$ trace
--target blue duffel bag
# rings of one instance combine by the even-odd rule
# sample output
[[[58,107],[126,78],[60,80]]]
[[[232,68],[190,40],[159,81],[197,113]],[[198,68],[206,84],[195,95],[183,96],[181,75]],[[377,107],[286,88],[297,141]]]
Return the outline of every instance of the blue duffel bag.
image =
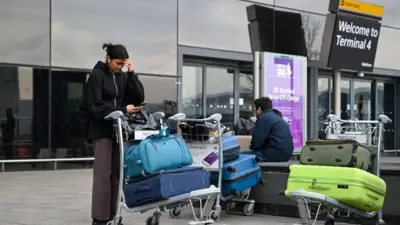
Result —
[[[159,134],[149,136],[143,140],[138,145],[132,146],[125,152],[124,163],[124,172],[126,177],[130,178],[134,178],[158,173],[163,170],[173,169],[192,165],[193,161],[192,156],[184,141],[181,137],[169,133],[169,128],[162,127]]]

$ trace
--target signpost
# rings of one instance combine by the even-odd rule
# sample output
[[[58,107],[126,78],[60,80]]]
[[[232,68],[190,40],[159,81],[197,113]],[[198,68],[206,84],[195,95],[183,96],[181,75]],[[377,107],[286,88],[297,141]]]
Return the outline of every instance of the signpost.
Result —
[[[329,9],[330,13],[327,14],[321,51],[320,58],[320,63],[324,66],[328,66],[334,70],[333,81],[333,90],[334,94],[333,103],[334,114],[340,116],[341,112],[340,105],[341,107],[340,91],[341,69],[353,70],[359,72],[372,72],[374,67],[375,58],[380,34],[381,20],[383,15],[384,7],[353,0],[330,0]]]

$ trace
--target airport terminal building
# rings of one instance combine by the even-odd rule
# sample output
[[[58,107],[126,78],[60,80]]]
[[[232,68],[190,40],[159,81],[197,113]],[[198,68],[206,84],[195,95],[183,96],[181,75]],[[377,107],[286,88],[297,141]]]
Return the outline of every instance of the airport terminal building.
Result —
[[[307,138],[318,138],[323,130],[321,123],[332,110],[333,71],[320,61],[326,17],[330,0],[126,0],[116,1],[36,0],[32,1],[14,0],[1,2],[0,11],[0,116],[6,121],[16,119],[12,142],[1,144],[0,159],[77,158],[94,156],[91,147],[78,131],[76,113],[82,98],[83,88],[88,75],[97,61],[105,59],[105,52],[100,48],[104,42],[121,43],[127,47],[135,66],[135,70],[145,87],[147,110],[151,112],[163,111],[168,115],[178,112],[184,112],[191,117],[206,116],[216,112],[223,113],[223,123],[231,129],[238,118],[253,116],[253,50],[255,45],[249,36],[248,6],[258,5],[278,13],[272,13],[269,36],[271,40],[266,48],[273,52],[304,55],[308,57],[307,82]],[[400,119],[397,115],[400,109],[400,46],[398,42],[400,38],[400,8],[397,0],[366,0],[366,2],[383,5],[385,9],[381,24],[373,72],[363,72],[352,70],[343,70],[341,78],[341,117],[346,118],[356,118],[361,120],[376,119],[377,114],[385,113],[395,122],[384,130],[384,150],[400,149]],[[277,15],[282,12],[289,12],[298,30],[294,30]],[[281,37],[291,37],[293,45],[280,45]],[[2,129],[2,135],[10,130]]]

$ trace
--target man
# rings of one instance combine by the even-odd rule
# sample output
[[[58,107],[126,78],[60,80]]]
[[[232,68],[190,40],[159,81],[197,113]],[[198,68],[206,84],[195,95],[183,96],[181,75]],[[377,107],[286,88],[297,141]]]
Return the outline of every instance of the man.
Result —
[[[262,157],[265,162],[285,162],[289,160],[292,155],[294,148],[292,137],[289,126],[273,109],[273,105],[271,100],[267,97],[262,97],[255,100],[254,102],[257,118],[255,128],[252,135],[252,139],[250,144],[250,148],[253,152],[247,154],[254,154],[260,157]]]

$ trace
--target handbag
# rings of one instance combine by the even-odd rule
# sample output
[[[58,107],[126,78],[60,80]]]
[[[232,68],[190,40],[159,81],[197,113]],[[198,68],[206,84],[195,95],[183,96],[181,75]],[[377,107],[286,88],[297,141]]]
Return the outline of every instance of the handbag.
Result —
[[[156,130],[157,124],[154,119],[152,115],[148,115],[146,111],[142,110],[141,111],[135,114],[129,115],[128,119],[127,123],[128,122],[129,127],[133,130]]]

